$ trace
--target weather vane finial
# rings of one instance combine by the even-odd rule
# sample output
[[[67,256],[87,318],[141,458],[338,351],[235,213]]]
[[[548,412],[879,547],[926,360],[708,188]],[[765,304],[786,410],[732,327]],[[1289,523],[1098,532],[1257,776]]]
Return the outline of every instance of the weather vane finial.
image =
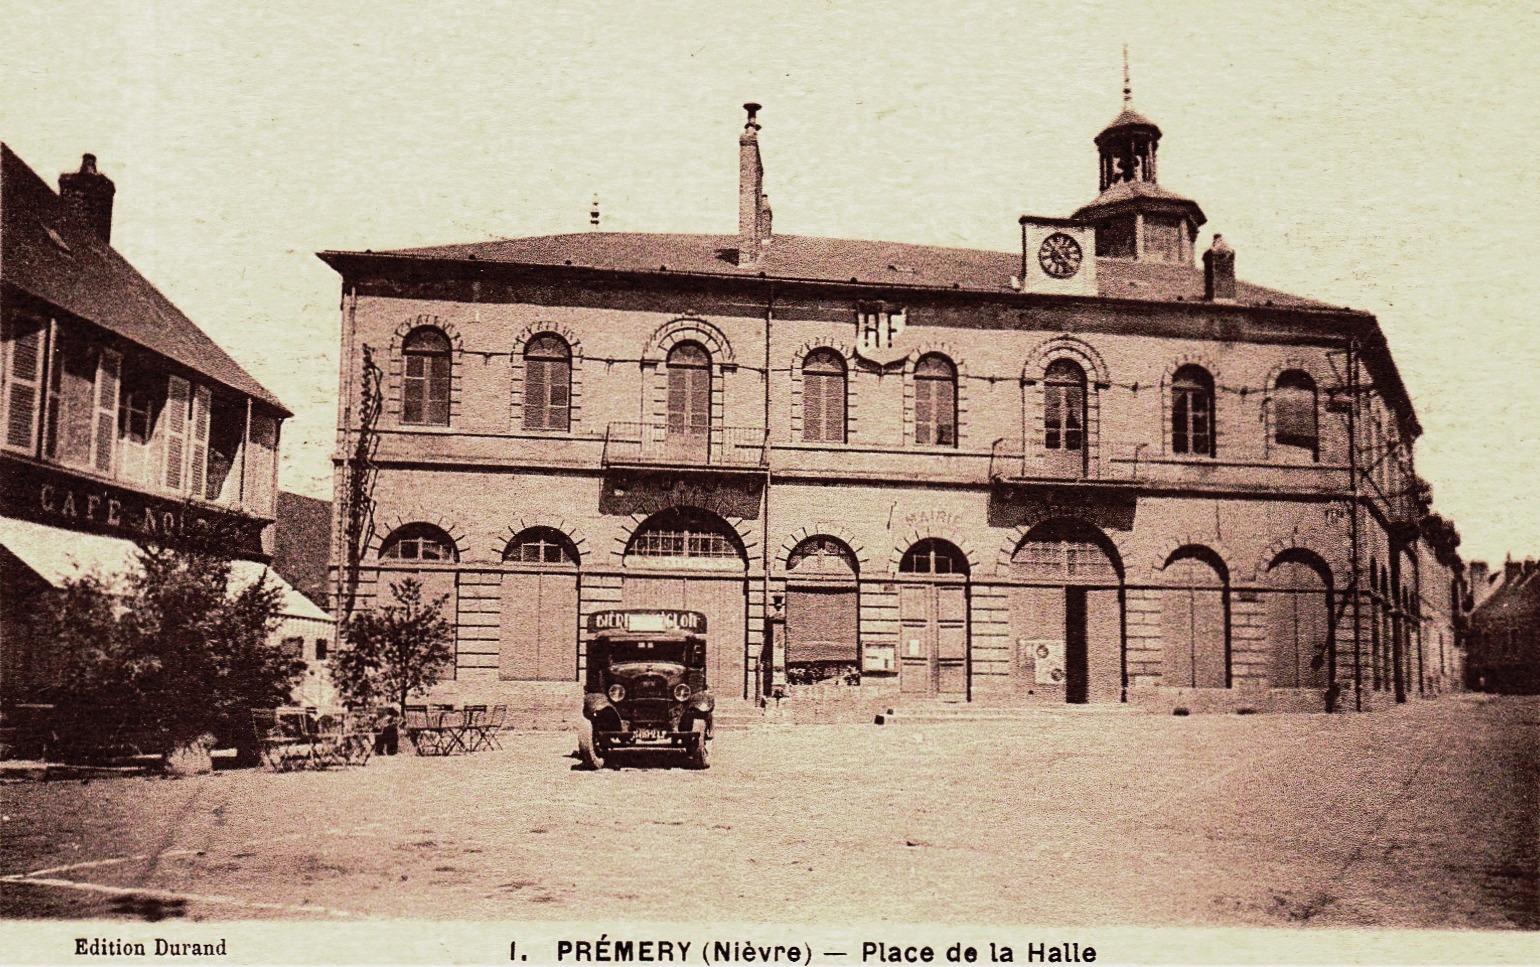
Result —
[[[1129,60],[1129,52],[1128,43],[1123,44],[1123,99],[1126,104],[1131,102],[1131,86]]]

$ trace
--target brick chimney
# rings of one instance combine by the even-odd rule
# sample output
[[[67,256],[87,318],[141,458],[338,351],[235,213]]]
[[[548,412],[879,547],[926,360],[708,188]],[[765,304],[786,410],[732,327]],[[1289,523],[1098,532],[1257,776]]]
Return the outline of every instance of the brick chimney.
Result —
[[[1210,248],[1203,255],[1205,282],[1205,300],[1213,302],[1234,302],[1236,297],[1235,266],[1235,252],[1223,239],[1223,235],[1215,233]]]
[[[59,180],[61,198],[80,223],[105,243],[110,243],[110,239],[115,186],[111,179],[97,171],[95,154],[85,153],[78,172],[61,174]]]
[[[1512,584],[1522,575],[1523,565],[1522,561],[1516,561],[1508,558],[1504,563],[1504,584]]]
[[[762,106],[753,102],[743,105],[748,119],[740,139],[739,255],[739,265],[756,265],[771,236],[771,213],[763,187],[764,171],[757,136],[760,126],[755,117]]]

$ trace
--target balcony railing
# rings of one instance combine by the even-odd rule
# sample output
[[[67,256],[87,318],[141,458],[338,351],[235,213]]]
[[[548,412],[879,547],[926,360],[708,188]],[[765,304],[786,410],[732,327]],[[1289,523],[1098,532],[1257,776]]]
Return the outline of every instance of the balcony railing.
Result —
[[[685,430],[662,423],[617,422],[609,424],[606,431],[602,460],[604,467],[655,467],[677,469],[696,469],[750,471],[763,470],[767,465],[767,432],[761,427],[713,427],[708,430]]]
[[[1078,481],[1105,487],[1134,487],[1159,491],[1193,489],[1244,490],[1334,494],[1347,490],[1348,468],[1327,464],[1290,464],[1263,460],[1243,461],[1150,455],[1143,446],[1106,446],[1093,458],[1078,451],[1048,451],[1036,441],[1007,438],[996,441],[992,448],[989,475],[994,483],[1032,486]]]
[[[1095,462],[1089,460],[1084,450],[1047,450],[1041,446],[1041,441],[1034,440],[1030,446],[1021,438],[997,439],[992,447],[989,471],[990,479],[999,482],[1038,480],[1076,480],[1095,479],[1099,476]]]

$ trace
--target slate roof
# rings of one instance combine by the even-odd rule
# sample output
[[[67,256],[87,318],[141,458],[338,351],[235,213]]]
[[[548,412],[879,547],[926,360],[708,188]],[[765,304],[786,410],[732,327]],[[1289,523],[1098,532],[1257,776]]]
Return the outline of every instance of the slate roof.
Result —
[[[1143,201],[1153,201],[1186,210],[1194,216],[1197,225],[1201,227],[1207,220],[1197,202],[1148,182],[1122,181],[1110,186],[1094,200],[1074,213],[1074,219],[1089,218],[1093,215],[1111,214],[1117,207]],[[1160,205],[1144,205],[1144,210],[1158,209]]]
[[[269,405],[288,417],[291,412],[142,276],[121,255],[81,225],[67,211],[58,195],[5,144],[0,143],[0,280],[121,337],[183,365],[208,378]]]
[[[627,272],[707,275],[883,285],[996,293],[1011,291],[1010,278],[1020,273],[1020,253],[884,242],[787,235],[776,235],[757,264],[747,268],[737,265],[738,235],[713,235],[592,232],[373,252],[322,252],[319,256],[334,266],[350,257],[426,262],[439,261],[584,268]],[[1098,290],[1101,297],[1166,302],[1204,300],[1204,272],[1195,266],[1099,258],[1097,265]],[[1236,301],[1242,304],[1306,309],[1341,310],[1330,304],[1239,281]]]

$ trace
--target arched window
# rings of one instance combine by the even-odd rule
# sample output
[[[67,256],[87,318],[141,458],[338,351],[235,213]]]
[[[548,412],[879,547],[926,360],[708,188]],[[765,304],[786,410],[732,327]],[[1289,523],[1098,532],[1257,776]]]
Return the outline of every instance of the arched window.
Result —
[[[1274,388],[1274,440],[1281,446],[1299,447],[1317,456],[1319,443],[1316,384],[1308,374],[1298,370],[1289,370],[1279,375]]]
[[[847,372],[845,362],[838,353],[830,349],[819,349],[808,354],[802,365],[803,382],[802,387],[803,440],[809,442],[844,442],[846,438],[846,412]]]
[[[714,515],[689,508],[676,508],[660,512],[647,519],[635,532],[626,550],[627,558],[729,560],[741,563],[746,558],[740,540],[727,524]]]
[[[380,560],[436,562],[454,562],[457,558],[457,550],[451,539],[439,528],[431,524],[407,524],[391,533],[382,544],[379,554]]]
[[[944,540],[930,538],[919,541],[907,550],[900,561],[900,573],[946,575],[968,575],[969,566],[965,556],[957,547]]]
[[[503,552],[503,562],[508,563],[531,564],[576,564],[578,559],[575,547],[567,536],[552,527],[533,527],[520,532],[509,541]]]
[[[708,438],[711,424],[711,358],[703,346],[693,342],[682,342],[672,348],[667,357],[667,432],[669,436],[677,436]]]
[[[808,578],[821,580],[832,578],[855,578],[857,568],[855,558],[840,540],[826,536],[816,536],[802,540],[787,558],[788,578]]]
[[[405,424],[449,426],[450,420],[451,347],[448,339],[440,330],[428,328],[413,331],[403,343],[404,372],[401,422]]]
[[[1181,368],[1174,374],[1172,385],[1172,449],[1173,453],[1214,456],[1214,384],[1211,375],[1201,367],[1188,365]]]
[[[916,444],[956,447],[957,443],[957,378],[955,368],[947,358],[938,354],[930,354],[921,358],[916,365],[914,373],[914,431]]]
[[[534,337],[527,343],[524,353],[524,393],[523,412],[525,429],[566,431],[570,428],[571,350],[566,342],[555,334],[545,333]]]
[[[1084,449],[1085,413],[1086,407],[1086,378],[1083,370],[1073,360],[1057,359],[1046,368],[1044,379],[1044,447],[1051,451],[1079,452]]]
[[[1091,585],[1117,586],[1120,578],[1120,565],[1115,547],[1096,527],[1076,519],[1061,518],[1043,522],[1032,528],[1013,553],[1010,570],[1013,578],[1031,581],[1067,585]]]

